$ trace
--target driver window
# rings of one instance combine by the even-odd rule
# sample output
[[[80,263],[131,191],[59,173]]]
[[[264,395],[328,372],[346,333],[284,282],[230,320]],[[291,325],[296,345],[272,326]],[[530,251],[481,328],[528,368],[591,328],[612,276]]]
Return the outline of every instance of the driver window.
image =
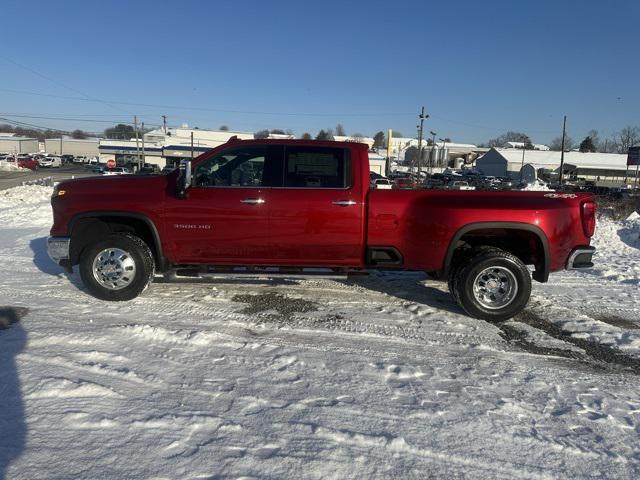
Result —
[[[259,187],[263,185],[263,176],[266,153],[266,147],[246,147],[227,150],[199,164],[196,168],[194,176],[195,180],[195,186],[206,187]]]

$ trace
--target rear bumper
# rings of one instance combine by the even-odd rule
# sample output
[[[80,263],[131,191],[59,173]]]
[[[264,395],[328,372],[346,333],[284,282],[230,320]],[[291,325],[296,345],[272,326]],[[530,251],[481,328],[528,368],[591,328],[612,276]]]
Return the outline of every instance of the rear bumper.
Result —
[[[566,270],[578,270],[591,268],[595,265],[592,262],[592,257],[595,252],[595,247],[588,246],[590,247],[580,247],[573,250],[568,259],[566,265]]]
[[[47,242],[47,249],[49,257],[55,262],[59,264],[64,263],[70,259],[70,237],[48,237]]]

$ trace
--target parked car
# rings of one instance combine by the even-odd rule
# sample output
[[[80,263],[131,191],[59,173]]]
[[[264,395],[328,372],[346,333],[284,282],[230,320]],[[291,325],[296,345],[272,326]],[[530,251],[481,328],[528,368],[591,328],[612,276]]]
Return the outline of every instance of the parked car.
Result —
[[[146,163],[143,166],[137,173],[141,175],[151,175],[158,174],[160,173],[160,169],[158,165]]]
[[[74,157],[74,155],[68,154],[62,154],[61,157],[63,164],[72,163],[73,163]]]
[[[41,167],[58,168],[62,167],[62,161],[61,157],[53,156],[48,156],[41,158],[39,161]]]
[[[72,160],[73,163],[87,163],[87,158],[84,156],[74,156]]]
[[[30,157],[19,157],[17,160],[17,166],[22,168],[26,168],[35,171],[39,169],[40,165],[38,161]]]
[[[445,184],[442,180],[438,179],[430,178],[425,181],[423,185],[425,189],[443,188]]]
[[[454,190],[475,190],[475,186],[471,186],[465,181],[454,181],[449,185],[449,189]]]
[[[379,178],[371,181],[371,187],[374,189],[390,189],[394,188],[392,183],[389,179],[385,178]]]
[[[112,175],[110,176],[117,175],[127,175],[131,174],[130,170],[124,167],[115,167],[111,169],[108,169],[108,168],[103,171],[103,175]]]
[[[104,174],[103,173],[105,172],[106,168],[106,166],[102,165],[96,165],[91,168],[92,173]]]
[[[92,177],[62,181],[54,189],[51,201],[54,221],[47,243],[50,257],[71,272],[76,264],[88,292],[103,300],[124,301],[140,295],[157,274],[169,274],[185,267],[204,273],[242,265],[252,272],[306,274],[308,269],[326,268],[335,273],[365,273],[371,269],[419,270],[448,283],[453,297],[470,316],[496,322],[513,317],[524,309],[531,294],[531,264],[535,281],[546,282],[551,271],[590,268],[595,248],[588,245],[595,229],[595,201],[591,193],[562,194],[547,192],[466,192],[438,190],[396,190],[385,192],[370,189],[368,147],[361,143],[268,139],[242,140],[235,138],[193,159],[184,159],[180,169],[167,175],[141,176],[127,175],[106,182]]]
[[[162,168],[161,173],[162,174],[168,174],[174,171],[177,167],[173,166],[166,166]]]
[[[412,189],[416,187],[416,183],[414,179],[410,177],[399,177],[394,180],[393,188],[398,189]]]

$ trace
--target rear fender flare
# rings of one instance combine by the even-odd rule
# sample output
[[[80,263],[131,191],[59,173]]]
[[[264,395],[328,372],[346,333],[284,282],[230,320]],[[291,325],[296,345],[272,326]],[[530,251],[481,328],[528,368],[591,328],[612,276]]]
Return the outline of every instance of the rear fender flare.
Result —
[[[450,272],[452,259],[458,243],[463,236],[475,230],[492,229],[520,230],[530,232],[536,235],[540,241],[543,248],[543,252],[544,256],[542,264],[542,270],[536,269],[533,275],[534,279],[543,283],[547,281],[550,273],[550,252],[548,239],[542,229],[532,224],[516,222],[478,222],[463,226],[455,233],[449,244],[446,254],[442,271],[440,277],[447,278]]]

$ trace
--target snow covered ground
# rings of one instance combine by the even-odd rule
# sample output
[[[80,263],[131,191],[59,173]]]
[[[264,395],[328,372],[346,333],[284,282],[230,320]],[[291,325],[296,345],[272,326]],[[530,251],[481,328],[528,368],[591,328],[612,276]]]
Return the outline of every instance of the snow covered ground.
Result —
[[[549,284],[536,284],[527,312],[499,326],[466,317],[449,297],[445,286],[416,274],[386,274],[355,281],[305,280],[223,280],[206,283],[154,283],[142,297],[126,303],[103,303],[84,293],[77,273],[68,276],[46,256],[45,241],[51,221],[48,187],[28,186],[0,192],[0,324],[9,326],[0,332],[0,477],[15,478],[487,478],[638,478],[640,471],[640,219],[636,217],[622,223],[600,222],[594,244],[599,248],[596,268],[589,273],[569,272],[553,275]]]

